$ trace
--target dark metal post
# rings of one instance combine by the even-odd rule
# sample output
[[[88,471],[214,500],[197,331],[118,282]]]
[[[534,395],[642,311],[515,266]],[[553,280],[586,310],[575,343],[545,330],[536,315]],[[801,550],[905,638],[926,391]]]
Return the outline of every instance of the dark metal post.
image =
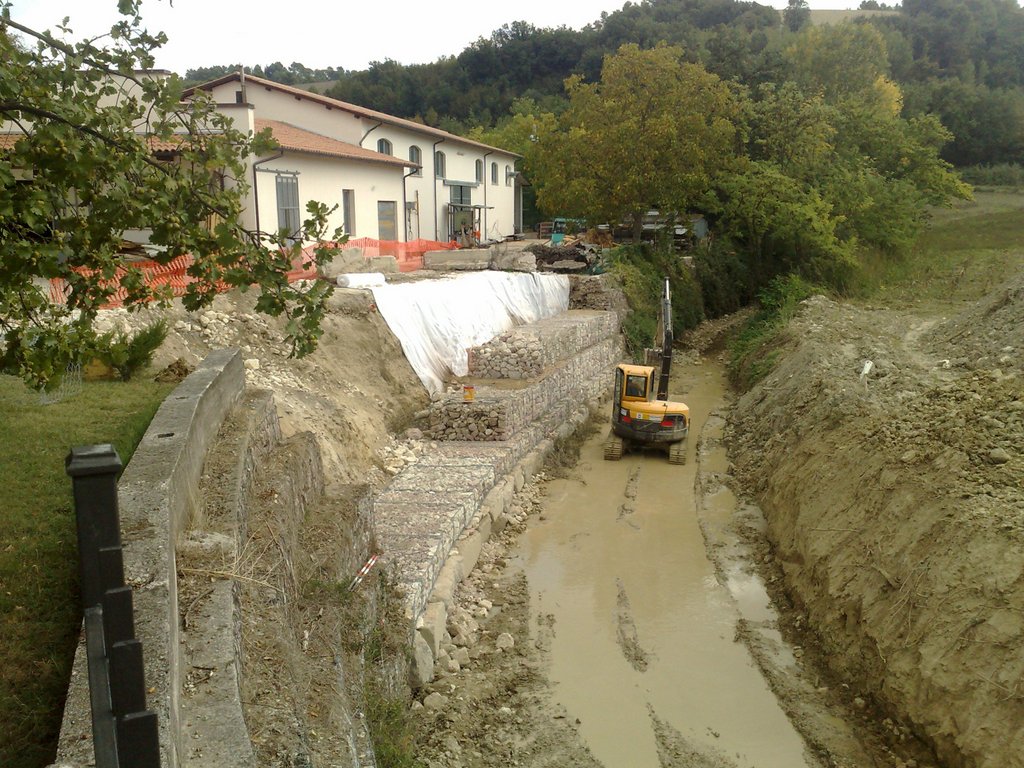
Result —
[[[145,710],[145,689],[141,643],[135,639],[131,588],[125,585],[117,497],[117,479],[123,466],[116,451],[110,444],[74,447],[66,460],[66,472],[72,479],[78,537],[81,585],[86,640],[96,768],[159,768],[160,762],[156,714]]]

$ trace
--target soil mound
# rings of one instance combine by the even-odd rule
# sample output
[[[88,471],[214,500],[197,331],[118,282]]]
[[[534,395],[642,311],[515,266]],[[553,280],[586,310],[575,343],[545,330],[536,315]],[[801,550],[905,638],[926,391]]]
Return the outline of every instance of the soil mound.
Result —
[[[790,326],[778,368],[738,401],[729,431],[738,478],[757,496],[769,520],[769,532],[793,598],[807,613],[835,667],[850,685],[932,744],[940,761],[951,766],[1024,766],[1024,492],[1024,382],[1021,377],[1024,342],[1024,276],[948,321],[926,320],[903,313],[839,305],[820,296],[808,300]]]

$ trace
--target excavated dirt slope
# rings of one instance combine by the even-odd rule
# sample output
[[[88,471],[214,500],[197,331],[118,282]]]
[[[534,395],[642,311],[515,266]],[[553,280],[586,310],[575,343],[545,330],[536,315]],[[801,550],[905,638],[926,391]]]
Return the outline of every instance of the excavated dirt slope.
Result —
[[[943,765],[977,768],[1024,766],[1024,378],[1024,280],[1023,276],[955,318],[924,320],[907,314],[839,305],[820,296],[807,300],[788,330],[780,365],[768,377],[738,401],[731,419],[730,436],[737,477],[763,506],[791,596],[806,613],[833,668],[868,700],[930,742]]]

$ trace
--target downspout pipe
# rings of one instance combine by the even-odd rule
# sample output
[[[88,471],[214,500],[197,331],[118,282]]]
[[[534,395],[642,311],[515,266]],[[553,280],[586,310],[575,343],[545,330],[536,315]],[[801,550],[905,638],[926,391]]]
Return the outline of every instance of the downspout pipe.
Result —
[[[364,140],[374,131],[383,125],[383,121],[377,122],[377,124],[370,128],[364,133],[359,142],[359,146],[362,148]]]
[[[434,171],[433,194],[433,215],[435,230],[435,240],[439,240],[439,231],[437,216],[437,169],[436,162],[437,146],[447,141],[443,138],[432,144],[432,162]]]
[[[403,224],[404,222],[403,242],[408,242],[408,234],[409,236],[408,223],[407,194],[407,179],[416,174],[417,168],[414,167],[402,177],[403,209]]]
[[[483,155],[484,172],[482,181],[484,188],[484,206],[482,214],[483,219],[482,230],[480,240],[482,244],[488,232],[487,221],[487,191],[490,175],[486,160],[489,155],[493,154],[493,150],[490,150]]]
[[[253,176],[253,188],[255,221],[255,228],[258,235],[261,233],[260,224],[259,194],[258,191],[257,166],[263,163],[283,157],[285,151],[281,150],[276,154],[256,161],[252,164]]]

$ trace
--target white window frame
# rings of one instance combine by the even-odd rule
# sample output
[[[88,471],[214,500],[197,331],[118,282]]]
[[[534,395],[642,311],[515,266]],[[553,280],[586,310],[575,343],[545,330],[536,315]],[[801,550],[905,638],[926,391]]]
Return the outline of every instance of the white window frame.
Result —
[[[297,176],[292,174],[277,174],[275,178],[275,184],[278,226],[278,232],[284,230],[290,239],[296,240],[302,226]]]
[[[356,210],[355,193],[355,189],[342,189],[342,205],[343,227],[346,234],[350,237],[354,237],[356,224],[355,219]]]

